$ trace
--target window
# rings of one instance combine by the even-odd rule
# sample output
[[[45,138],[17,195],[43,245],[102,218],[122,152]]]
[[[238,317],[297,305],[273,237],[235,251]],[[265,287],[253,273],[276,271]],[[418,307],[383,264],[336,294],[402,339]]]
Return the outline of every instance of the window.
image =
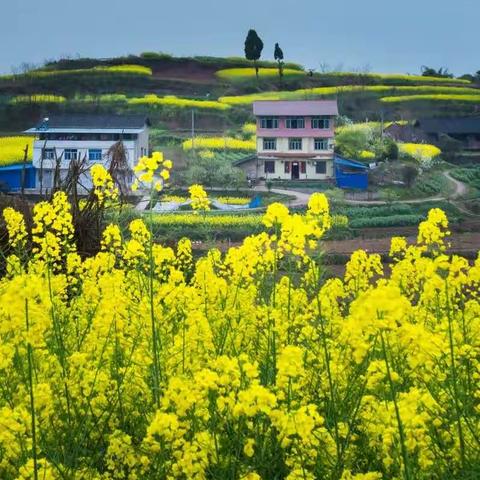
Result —
[[[278,127],[278,118],[276,117],[261,117],[260,120],[260,124],[261,128],[270,129],[277,129]]]
[[[314,141],[314,149],[317,150],[328,150],[328,140],[324,138],[315,138]]]
[[[264,172],[267,173],[275,173],[275,161],[265,161],[264,164]]]
[[[290,162],[288,161],[286,161],[284,165],[284,173],[289,174],[290,172]]]
[[[55,150],[52,148],[47,148],[43,149],[43,159],[46,160],[51,160],[55,159]]]
[[[304,117],[287,117],[286,122],[286,128],[293,129],[297,129],[304,128],[305,126],[305,121]]]
[[[67,160],[77,160],[77,149],[65,149],[64,152],[64,159]]]
[[[300,138],[290,138],[289,141],[289,150],[302,150],[302,139]]]
[[[326,172],[326,162],[324,161],[317,161],[315,164],[315,172],[318,174],[325,174]]]
[[[266,150],[276,150],[276,138],[263,138],[263,149]]]
[[[301,162],[300,163],[300,173],[305,174],[306,172],[306,163],[307,162],[303,161]]]
[[[326,117],[319,116],[315,117],[312,117],[311,122],[311,128],[314,129],[329,129],[330,127],[330,121],[329,117]]]
[[[101,161],[102,159],[102,150],[100,149],[89,149],[88,155],[89,161]]]

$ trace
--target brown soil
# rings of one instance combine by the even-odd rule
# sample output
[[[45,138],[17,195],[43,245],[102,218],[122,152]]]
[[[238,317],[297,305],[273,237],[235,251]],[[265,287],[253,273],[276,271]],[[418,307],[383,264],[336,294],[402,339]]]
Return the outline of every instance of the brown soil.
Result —
[[[390,247],[390,238],[371,238],[327,241],[323,242],[323,248],[327,254],[348,255],[360,248],[365,250],[370,253],[388,254]],[[451,253],[466,254],[478,252],[480,249],[480,232],[471,232],[467,233],[454,233],[450,238],[450,246],[449,250]],[[414,243],[416,240],[416,236],[406,236],[408,243]],[[397,231],[391,232],[395,235],[399,235]]]

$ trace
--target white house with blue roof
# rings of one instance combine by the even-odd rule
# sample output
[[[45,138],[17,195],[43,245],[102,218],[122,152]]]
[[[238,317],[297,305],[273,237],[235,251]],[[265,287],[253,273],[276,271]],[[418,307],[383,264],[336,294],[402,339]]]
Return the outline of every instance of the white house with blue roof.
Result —
[[[148,154],[149,134],[149,120],[143,115],[90,115],[64,114],[45,118],[24,133],[37,136],[34,142],[32,166],[36,169],[36,188],[48,189],[53,187],[55,167],[58,162],[61,180],[67,176],[71,162],[84,160],[87,167],[97,163],[102,163],[108,169],[109,151],[114,144],[121,140],[125,149],[128,168],[131,172],[140,157]],[[81,186],[87,189],[91,187],[90,175],[83,175]],[[131,173],[129,180],[133,180]]]

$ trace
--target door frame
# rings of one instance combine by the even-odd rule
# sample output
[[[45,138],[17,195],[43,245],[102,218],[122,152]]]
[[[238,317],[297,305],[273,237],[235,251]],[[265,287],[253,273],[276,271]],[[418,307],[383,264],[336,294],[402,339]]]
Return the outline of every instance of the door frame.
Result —
[[[298,162],[291,162],[291,179],[294,180],[299,179],[300,177],[300,162],[296,161]]]

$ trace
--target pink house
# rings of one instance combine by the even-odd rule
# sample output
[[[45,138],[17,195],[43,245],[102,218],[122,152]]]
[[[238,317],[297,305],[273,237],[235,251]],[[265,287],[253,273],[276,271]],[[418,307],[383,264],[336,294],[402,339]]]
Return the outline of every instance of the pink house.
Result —
[[[334,136],[335,118],[338,114],[338,108],[336,100],[314,100],[310,101],[258,101],[253,103],[253,112],[256,118],[257,130],[257,152],[256,159],[251,159],[242,166],[249,176],[253,178],[288,179],[326,179],[334,176],[333,160],[334,154]]]

